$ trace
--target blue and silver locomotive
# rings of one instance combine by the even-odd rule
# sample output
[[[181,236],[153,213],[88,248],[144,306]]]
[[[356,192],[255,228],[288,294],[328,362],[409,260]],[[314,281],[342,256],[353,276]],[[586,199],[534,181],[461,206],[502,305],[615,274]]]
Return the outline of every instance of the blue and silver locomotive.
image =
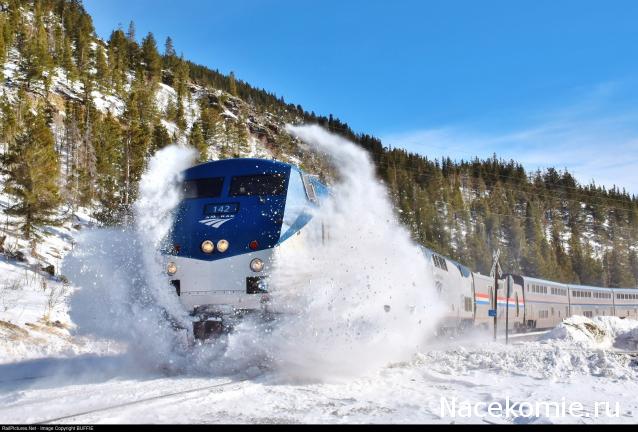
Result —
[[[293,243],[312,216],[312,210],[327,193],[327,189],[316,177],[309,175],[292,165],[276,161],[257,159],[229,159],[205,163],[187,169],[183,174],[182,199],[178,206],[166,249],[166,271],[183,306],[195,317],[194,326],[195,337],[204,338],[210,334],[226,329],[233,318],[251,312],[264,311],[269,301],[267,281],[275,250]]]

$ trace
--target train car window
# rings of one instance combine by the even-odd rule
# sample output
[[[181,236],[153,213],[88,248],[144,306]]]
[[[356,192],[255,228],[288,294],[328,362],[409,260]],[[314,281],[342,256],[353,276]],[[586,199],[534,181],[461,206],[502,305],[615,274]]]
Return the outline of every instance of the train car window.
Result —
[[[307,197],[311,202],[316,203],[317,201],[316,192],[314,186],[310,180],[310,178],[307,174],[303,174],[302,176],[302,180]]]
[[[231,196],[276,196],[285,194],[286,190],[285,186],[286,182],[286,176],[279,173],[273,174],[265,174],[245,176],[237,176],[232,178],[229,192]]]
[[[445,259],[437,255],[433,254],[433,261],[436,267],[437,267],[443,270],[448,271],[447,265]]]
[[[519,311],[520,307],[519,306],[519,301],[518,292],[515,296],[516,308],[516,317],[520,316],[519,315]]]
[[[221,194],[224,178],[222,177],[218,177],[216,178],[209,178],[189,180],[184,181],[182,186],[183,199],[200,198],[212,198],[219,197]]]

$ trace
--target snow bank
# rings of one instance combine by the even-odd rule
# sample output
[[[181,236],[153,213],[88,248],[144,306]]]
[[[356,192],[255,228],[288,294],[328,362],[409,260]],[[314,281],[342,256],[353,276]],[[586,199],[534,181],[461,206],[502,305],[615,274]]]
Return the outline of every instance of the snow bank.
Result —
[[[582,316],[574,316],[565,320],[545,336],[543,339],[548,342],[555,341],[562,341],[586,349],[609,349],[614,348],[626,350],[635,350],[638,346],[638,321],[608,316],[589,318]]]
[[[4,364],[20,362],[27,360],[57,357],[70,357],[85,354],[115,354],[121,352],[124,347],[120,344],[114,343],[107,340],[96,340],[89,338],[77,338],[72,336],[67,325],[58,321],[54,323],[39,321],[20,326],[0,320],[0,365]]]
[[[461,347],[453,347],[425,352],[418,355],[415,360],[417,364],[430,366],[433,371],[450,376],[472,375],[478,371],[488,371],[506,376],[526,375],[539,379],[548,379],[558,381],[568,380],[580,376],[591,376],[632,381],[638,379],[638,362],[629,354],[618,350],[635,349],[638,338],[638,321],[613,317],[598,317],[591,319],[580,316],[575,316],[567,319],[538,341],[518,343],[506,346],[499,343],[487,342],[479,344],[468,343]]]

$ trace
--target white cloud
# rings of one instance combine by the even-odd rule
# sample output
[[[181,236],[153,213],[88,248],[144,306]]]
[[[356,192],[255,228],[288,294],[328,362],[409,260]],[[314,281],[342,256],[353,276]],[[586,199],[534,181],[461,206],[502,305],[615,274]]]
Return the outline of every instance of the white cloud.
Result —
[[[412,131],[382,137],[384,144],[403,148],[431,157],[449,156],[454,159],[469,159],[475,156],[484,158],[496,153],[498,157],[515,160],[522,163],[528,171],[550,167],[561,169],[566,168],[582,183],[588,183],[593,179],[597,184],[609,187],[614,185],[638,195],[638,112],[612,112],[608,107],[614,85],[600,86],[579,104],[545,113],[528,120],[526,126],[516,129],[470,127],[462,125]]]

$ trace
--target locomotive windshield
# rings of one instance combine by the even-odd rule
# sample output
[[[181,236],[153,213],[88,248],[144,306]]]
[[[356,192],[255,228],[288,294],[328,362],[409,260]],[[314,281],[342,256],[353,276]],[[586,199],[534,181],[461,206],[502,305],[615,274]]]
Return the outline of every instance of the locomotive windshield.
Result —
[[[237,176],[232,178],[229,192],[230,196],[273,196],[285,194],[286,190],[285,185],[287,177],[282,174],[277,173],[275,174],[267,174],[244,176]]]
[[[212,198],[219,197],[221,194],[224,177],[218,177],[214,178],[208,178],[183,181],[183,199],[196,198]]]

